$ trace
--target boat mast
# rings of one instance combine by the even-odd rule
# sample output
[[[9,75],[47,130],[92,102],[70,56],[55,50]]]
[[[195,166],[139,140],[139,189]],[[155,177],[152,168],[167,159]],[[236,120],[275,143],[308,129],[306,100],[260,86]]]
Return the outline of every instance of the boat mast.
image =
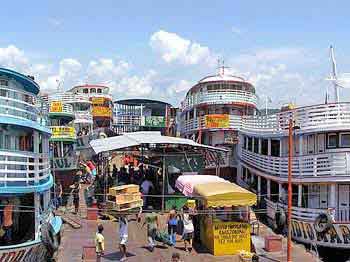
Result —
[[[331,44],[330,49],[330,54],[332,66],[332,77],[331,77],[333,80],[335,95],[335,102],[338,103],[339,103],[339,88],[337,84],[337,72],[336,63],[335,59],[333,46]]]

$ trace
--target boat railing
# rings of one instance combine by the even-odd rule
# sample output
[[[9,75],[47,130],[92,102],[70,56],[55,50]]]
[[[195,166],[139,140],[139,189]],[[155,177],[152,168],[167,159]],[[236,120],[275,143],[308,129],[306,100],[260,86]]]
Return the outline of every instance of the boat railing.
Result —
[[[292,208],[292,219],[308,221],[315,221],[315,220],[319,214],[324,213],[328,210],[326,209],[296,207],[294,205]],[[285,204],[278,202],[274,202],[266,198],[263,200],[265,200],[267,207],[267,214],[271,219],[275,219],[275,215],[277,208],[282,208],[287,215],[287,212],[288,206]]]
[[[79,110],[81,111],[76,111],[74,112],[75,116],[74,122],[77,123],[93,123],[93,117],[90,111],[86,110]]]
[[[293,157],[292,166],[292,174],[295,178],[337,176],[345,176],[350,174],[350,167],[348,159],[350,159],[350,152],[340,151],[342,152],[331,152],[302,156],[297,156]],[[277,157],[258,154],[242,148],[238,155],[243,162],[267,174],[284,178],[288,177],[288,157]]]
[[[6,151],[0,150],[0,187],[23,186],[34,186],[40,183],[40,181],[48,178],[50,174],[50,167],[49,160],[47,154],[37,154],[28,152]]]
[[[302,107],[268,116],[246,116],[242,117],[242,127],[241,131],[245,133],[262,134],[266,133],[271,134],[286,134],[288,130],[288,122],[291,117],[295,124],[300,127],[299,132],[308,132],[320,130],[337,130],[348,129],[350,122],[350,103],[346,102],[341,103],[314,105],[315,106]]]
[[[215,90],[217,91],[198,92],[192,95],[188,96],[184,102],[182,103],[183,109],[187,109],[195,105],[202,104],[219,104],[236,103],[240,103],[251,104],[255,106],[257,103],[257,98],[255,94],[251,92],[248,92],[240,90]]]
[[[64,103],[69,103],[67,104],[74,103],[86,103],[91,104],[88,97],[84,95],[80,94],[76,94],[69,92],[62,92],[54,94],[53,94],[49,96],[48,100],[51,102],[52,101],[61,101]]]

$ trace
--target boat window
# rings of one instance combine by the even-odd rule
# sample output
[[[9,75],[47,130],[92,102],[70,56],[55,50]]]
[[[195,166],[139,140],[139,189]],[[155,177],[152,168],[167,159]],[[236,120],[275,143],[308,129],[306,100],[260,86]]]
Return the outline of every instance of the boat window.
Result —
[[[327,147],[330,148],[336,148],[338,143],[338,137],[336,133],[330,133],[332,134],[328,134],[327,137]]]
[[[0,79],[0,85],[3,86],[8,86],[8,80],[2,79]]]
[[[83,89],[83,93],[87,94],[88,93],[88,89]]]
[[[340,133],[340,147],[350,147],[350,133]]]
[[[95,88],[91,88],[90,91],[90,93],[96,93],[96,89]]]
[[[248,150],[251,151],[252,151],[252,137],[248,137]]]
[[[102,91],[99,87],[99,89],[97,89],[97,93],[102,93]]]
[[[8,91],[3,89],[0,89],[0,96],[7,97]]]
[[[280,155],[280,140],[271,140],[271,156],[279,157]]]
[[[264,155],[268,155],[268,139],[262,139],[261,146],[261,154]]]
[[[254,139],[254,153],[259,153],[259,139],[260,138],[256,137]]]

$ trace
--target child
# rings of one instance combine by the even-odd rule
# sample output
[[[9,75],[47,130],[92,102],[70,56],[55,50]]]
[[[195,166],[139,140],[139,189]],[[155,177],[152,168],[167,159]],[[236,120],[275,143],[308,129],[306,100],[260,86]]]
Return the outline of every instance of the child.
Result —
[[[121,261],[125,261],[127,257],[126,256],[126,246],[128,239],[128,220],[126,216],[123,215],[119,217],[119,231],[120,241],[119,246],[121,254],[122,252],[122,258],[119,260]]]
[[[98,258],[104,255],[104,238],[103,233],[102,235],[104,229],[102,224],[99,224],[97,229],[98,229],[95,236],[95,240],[96,252]]]

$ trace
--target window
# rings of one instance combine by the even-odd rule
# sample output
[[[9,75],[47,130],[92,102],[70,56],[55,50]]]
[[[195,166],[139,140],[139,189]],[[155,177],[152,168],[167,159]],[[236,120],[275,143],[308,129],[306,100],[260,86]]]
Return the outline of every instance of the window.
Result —
[[[340,133],[340,147],[350,147],[350,133]]]
[[[8,80],[2,79],[0,79],[0,85],[3,86],[8,86]]]
[[[102,93],[102,91],[99,87],[99,89],[97,89],[97,93]]]
[[[330,133],[332,134],[328,134],[327,139],[327,147],[330,148],[336,148],[338,143],[338,137],[336,133]]]
[[[91,88],[90,91],[90,93],[96,93],[96,89],[95,88]]]
[[[88,93],[88,89],[83,89],[83,93],[87,94]]]

